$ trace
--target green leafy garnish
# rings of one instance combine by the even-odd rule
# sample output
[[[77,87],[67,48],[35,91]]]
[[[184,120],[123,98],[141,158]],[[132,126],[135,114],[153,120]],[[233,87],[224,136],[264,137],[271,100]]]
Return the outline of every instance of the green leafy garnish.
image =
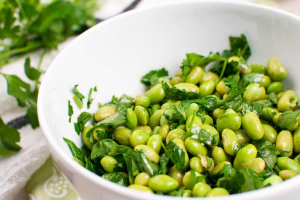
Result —
[[[38,80],[40,76],[42,73],[38,70],[30,66],[30,59],[28,56],[25,61],[25,66],[24,64],[25,72],[26,76],[31,80]]]
[[[162,88],[163,88],[165,92],[165,96],[167,99],[180,100],[197,99],[199,95],[198,93],[192,92],[187,92],[184,90],[177,89],[176,87],[170,87],[166,82],[162,82]]]
[[[219,140],[219,136],[218,134],[213,136],[208,132],[206,130],[202,129],[199,127],[195,125],[194,125],[191,130],[191,137],[197,139],[201,142],[209,146],[213,146],[217,145]]]
[[[243,57],[246,60],[250,57],[251,53],[250,47],[249,47],[246,36],[243,34],[242,33],[240,37],[236,37],[232,36],[229,37],[231,50],[230,50],[233,54],[234,55],[239,55]]]
[[[70,100],[68,100],[68,112],[69,118],[69,122],[71,122],[71,118],[73,114],[73,108],[70,102]]]
[[[165,153],[170,159],[172,163],[177,167],[175,168],[181,169],[185,164],[185,153],[182,148],[181,148],[177,145],[171,140],[166,147],[167,151]]]
[[[83,106],[83,100],[85,97],[86,96],[82,95],[83,94],[79,92],[77,88],[78,86],[78,84],[74,86],[73,91],[74,94],[73,99],[74,100],[76,104],[79,108],[80,110]]]
[[[108,173],[103,175],[102,178],[103,178],[110,181],[118,184],[122,186],[127,186],[129,185],[129,181],[128,177],[125,177],[121,174],[117,172],[112,172],[114,173]]]
[[[89,109],[91,104],[92,104],[92,103],[94,99],[92,97],[93,88],[91,88],[89,92],[87,104],[87,108]]]
[[[78,159],[82,162],[85,163],[85,157],[80,148],[78,148],[74,142],[66,138],[63,138],[64,140],[67,144],[73,156]]]
[[[269,95],[269,97],[270,101],[274,104],[277,104],[278,102],[278,98],[276,93],[275,92],[271,92]]]
[[[286,111],[282,113],[279,117],[278,121],[277,126],[280,127],[281,130],[289,130],[298,122],[297,119],[298,118],[300,114],[300,110],[296,110],[298,111]]]
[[[20,133],[14,129],[10,127],[4,123],[1,117],[0,118],[0,140],[3,145],[7,150],[16,151],[20,150],[21,148],[20,146],[16,144],[16,143],[20,141]]]
[[[254,83],[260,83],[262,79],[263,75],[264,74],[254,73],[249,73],[244,75],[243,75],[239,83],[239,86],[242,88],[246,88],[249,84]]]
[[[80,132],[82,132],[85,125],[88,121],[92,119],[92,114],[87,112],[83,112],[78,116],[77,123],[74,123],[75,127],[75,130],[77,125],[78,130],[76,130],[76,131],[79,136]]]
[[[167,77],[168,75],[168,71],[164,68],[157,70],[153,70],[149,72],[145,75],[142,77],[140,81],[145,85],[149,86],[151,85],[155,85],[159,83],[159,78],[162,77]]]

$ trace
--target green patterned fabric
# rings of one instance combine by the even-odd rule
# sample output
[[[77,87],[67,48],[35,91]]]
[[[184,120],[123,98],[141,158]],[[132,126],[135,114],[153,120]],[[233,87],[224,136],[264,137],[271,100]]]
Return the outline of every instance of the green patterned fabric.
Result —
[[[62,175],[52,161],[51,157],[49,157],[46,162],[42,165],[40,169],[35,172],[27,183],[25,188],[28,195],[29,200],[80,200],[82,199],[77,193],[74,188],[65,177],[66,176]]]

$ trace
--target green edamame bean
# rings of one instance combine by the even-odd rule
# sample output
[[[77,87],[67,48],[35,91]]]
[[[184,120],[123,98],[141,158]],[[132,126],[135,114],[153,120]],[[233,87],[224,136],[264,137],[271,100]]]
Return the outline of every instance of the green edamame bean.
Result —
[[[156,135],[160,133],[159,132],[161,128],[161,126],[157,126],[153,129],[152,134],[152,135]]]
[[[299,129],[298,127],[294,133],[293,138],[294,147],[294,151],[297,153],[300,153],[300,126]]]
[[[271,83],[271,78],[269,76],[265,75],[262,77],[262,79],[260,83],[263,87],[267,88]]]
[[[262,138],[264,134],[264,130],[260,121],[257,115],[253,112],[249,112],[244,115],[242,119],[242,124],[243,128],[248,136],[253,139],[256,140],[258,140]]]
[[[240,145],[246,144],[250,142],[251,140],[251,139],[246,133],[243,129],[240,129],[236,131],[236,134],[240,143]]]
[[[130,138],[130,143],[132,147],[135,147],[142,144],[147,144],[148,139],[149,141],[150,135],[144,130],[136,130],[132,132]]]
[[[284,87],[282,83],[280,82],[272,82],[267,88],[267,94],[269,94],[273,92],[278,93],[282,92],[283,91],[283,87]]]
[[[208,184],[202,183],[197,183],[193,188],[193,197],[205,197],[207,194],[211,189],[211,188]]]
[[[206,196],[207,197],[212,197],[225,196],[229,195],[229,193],[226,189],[222,188],[216,188],[218,187],[214,188],[207,193]]]
[[[293,159],[296,163],[300,165],[300,154]]]
[[[183,197],[192,197],[192,191],[190,190],[184,190],[182,196]]]
[[[178,169],[174,166],[172,168],[171,166],[169,173],[167,174],[178,182],[178,187],[175,189],[179,189],[182,185],[183,179],[183,173]]]
[[[190,171],[186,172],[183,178],[183,185],[184,185],[186,189],[192,190],[195,184],[197,184],[196,179],[194,179],[192,178],[192,174],[193,172],[193,176],[198,177],[202,177],[203,175],[197,172],[193,171]],[[205,183],[206,183],[206,182],[204,178],[199,182]]]
[[[297,172],[296,172],[292,170],[283,170],[279,172],[279,176],[284,180],[286,180],[293,177],[297,175]]]
[[[290,131],[281,131],[278,135],[276,141],[276,149],[280,152],[282,156],[285,156],[290,157],[293,153],[293,139],[291,134]]]
[[[212,80],[208,80],[204,82],[200,85],[199,89],[199,93],[200,95],[205,96],[210,95],[214,93],[216,87],[216,83]]]
[[[108,106],[103,106],[99,108],[95,114],[95,116],[94,116],[96,121],[98,121],[98,122],[103,120],[116,113],[117,107],[113,105],[106,105]]]
[[[206,81],[209,80],[213,80],[214,82],[218,82],[219,78],[220,77],[216,74],[212,72],[208,71],[206,72],[204,72],[202,79],[200,81],[201,84]]]
[[[285,91],[281,98],[279,100],[277,106],[279,111],[284,112],[284,111],[293,110],[297,107],[299,100],[298,94],[291,90],[286,90],[288,91]]]
[[[174,87],[180,90],[185,90],[187,92],[191,92],[198,93],[199,91],[199,89],[195,84],[191,83],[179,83],[174,86]]]
[[[170,82],[171,85],[173,86],[179,83],[182,83],[183,81],[181,77],[178,77],[176,76],[172,78]]]
[[[227,128],[222,131],[222,141],[224,149],[227,154],[232,156],[235,155],[238,150],[239,150],[240,146],[239,140],[236,134],[230,129],[227,129]]]
[[[277,137],[277,131],[271,126],[266,124],[262,124],[262,126],[264,130],[264,136],[261,138],[268,141],[272,143],[273,145],[276,141]]]
[[[216,146],[214,148],[213,146],[212,154],[212,158],[216,166],[217,165],[225,161],[229,161],[229,162],[231,161],[231,157],[227,154],[226,153],[223,148]]]
[[[198,157],[192,157],[190,160],[190,168],[195,171],[201,173],[205,172],[207,170],[202,166],[201,159]]]
[[[186,116],[187,118],[195,113],[193,112],[197,112],[199,109],[199,105],[195,103],[192,103],[189,107],[186,112]]]
[[[92,148],[95,143],[96,142],[91,142],[90,139],[91,138],[86,136],[89,130],[93,128],[93,126],[91,125],[87,125],[89,126],[85,126],[82,133],[82,138],[84,145],[85,145],[89,148],[88,149],[92,150]]]
[[[202,68],[197,66],[196,68],[195,66],[187,76],[185,81],[186,83],[190,83],[195,84],[195,85],[199,83],[202,78],[203,74],[203,70]]]
[[[205,115],[201,117],[202,122],[203,124],[207,124],[213,126],[213,118],[208,115]]]
[[[267,64],[267,70],[268,74],[274,82],[275,81],[279,81],[279,82],[283,81],[286,77],[287,76],[287,72],[284,66],[280,63],[278,59],[273,57],[272,59],[271,57]]]
[[[185,154],[185,163],[183,167],[182,168],[182,169],[186,169],[189,165],[189,157],[183,141],[183,140],[176,138],[175,137],[172,141],[175,145],[181,148]]]
[[[160,124],[160,121],[162,116],[165,111],[163,110],[158,110],[154,112],[150,118],[149,123],[148,125],[153,129],[157,126],[161,125]]]
[[[196,156],[200,154],[201,155],[207,155],[207,149],[199,140],[189,137],[187,138],[186,138],[185,142],[185,146],[188,152],[193,155]]]
[[[157,84],[145,93],[145,96],[149,97],[150,99],[151,104],[155,104],[158,103],[164,99],[165,95],[165,93],[163,89],[161,84]]]
[[[266,74],[266,70],[267,71],[265,66],[257,64],[254,64],[250,65],[250,67],[251,68],[253,73]]]
[[[160,125],[162,126],[166,124],[172,124],[174,120],[173,115],[174,114],[177,112],[175,110],[171,108],[172,109],[167,109],[163,114],[160,119]]]
[[[155,162],[156,164],[159,163],[160,157],[152,148],[146,145],[138,145],[134,147],[135,152],[136,151],[140,151],[142,150],[144,155],[151,161]]]
[[[127,109],[126,120],[126,125],[128,128],[133,129],[137,126],[137,117],[134,111],[130,108]]]
[[[266,95],[266,91],[264,87],[257,83],[251,83],[246,87],[246,91],[243,94],[243,98],[248,101],[256,101],[265,99]]]
[[[275,185],[282,182],[283,180],[277,175],[273,175],[263,181],[264,188],[265,187],[271,185]]]
[[[228,93],[230,89],[231,88],[227,86],[223,80],[219,82],[216,86],[216,90],[218,94],[222,97],[223,95]]]
[[[251,144],[249,144],[239,150],[236,157],[235,156],[234,163],[234,168],[236,169],[240,169],[251,168],[253,162],[256,157],[257,153],[257,150],[255,146]]]
[[[190,133],[192,128],[195,126],[196,126],[200,127],[202,124],[202,120],[197,116],[194,117],[192,114],[191,116],[189,116],[186,122],[186,129],[188,133]]]
[[[162,126],[159,132],[159,134],[162,138],[162,141],[165,141],[167,136],[169,132],[170,126],[167,124],[166,124]]]
[[[223,170],[225,164],[226,165],[227,164],[231,166],[231,163],[228,161],[224,161],[220,163],[216,166],[214,168],[211,172],[212,175],[216,175]]]
[[[280,170],[292,170],[298,173],[299,175],[300,171],[300,165],[295,161],[294,160],[287,157],[278,157],[277,162],[278,163],[276,163]]]
[[[100,162],[102,166],[106,172],[110,173],[114,172],[115,165],[119,164],[118,163],[113,157],[109,156],[106,156],[102,158]]]
[[[160,135],[156,134],[157,135],[152,135],[149,139],[147,143],[147,146],[151,147],[158,155],[160,151],[162,146],[161,143],[162,145],[162,139]]]
[[[171,131],[170,131],[167,136],[166,141],[167,145],[171,139],[176,138],[181,139],[182,137],[185,133],[185,131],[181,129],[175,129]]]
[[[213,170],[214,166],[214,162],[210,157],[206,156],[198,155],[201,161],[201,164],[203,168],[207,171],[211,172]]]
[[[176,196],[177,195],[177,191],[175,190],[172,191],[168,193],[165,194],[168,196]]]
[[[113,135],[114,133],[114,139],[121,145],[130,146],[130,138],[132,131],[129,129],[125,127],[119,127],[115,129]]]
[[[178,181],[177,181],[171,177],[167,175],[157,175],[150,178],[148,184],[151,189],[157,192],[161,192],[166,193],[176,189],[178,186]]]
[[[148,187],[140,185],[132,184],[127,187],[129,188],[143,192],[153,194],[155,193]]]
[[[139,174],[135,177],[134,184],[138,185],[147,186],[148,186],[148,182],[150,178],[150,175],[144,172],[143,172]]]
[[[143,130],[146,131],[150,136],[152,134],[152,130],[149,126],[143,125],[145,126],[138,126],[133,129],[133,131],[138,130]]]
[[[237,131],[241,126],[241,119],[239,115],[233,110],[231,109],[227,109],[225,113],[219,115],[217,120],[216,122],[217,126],[217,130],[220,132],[227,128],[232,130],[233,131]]]
[[[251,169],[257,172],[258,173],[260,173],[264,171],[265,167],[265,161],[261,158],[255,158],[250,169]]]
[[[284,93],[285,92],[280,92],[277,94],[277,98],[280,99]]]
[[[147,124],[149,121],[149,115],[147,111],[144,107],[138,106],[136,106],[134,110],[135,113],[137,118],[138,123],[142,125],[147,125]]]
[[[226,113],[225,112],[225,110],[218,108],[214,110],[212,116],[213,114],[213,117],[216,121],[218,119],[219,115]]]
[[[161,106],[161,109],[164,110],[170,109],[174,104],[175,101],[171,100],[168,101]]]
[[[148,108],[150,105],[150,98],[146,96],[141,96],[138,98],[137,99],[135,103],[136,106],[141,106],[145,108]]]
[[[155,104],[154,105],[153,104],[151,108],[151,112],[153,115],[156,111],[161,109],[161,106],[159,104]]]

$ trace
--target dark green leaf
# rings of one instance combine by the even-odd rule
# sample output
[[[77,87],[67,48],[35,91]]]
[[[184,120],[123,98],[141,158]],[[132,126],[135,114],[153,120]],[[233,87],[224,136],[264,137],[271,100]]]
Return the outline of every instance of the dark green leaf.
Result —
[[[109,155],[109,153],[117,146],[119,145],[113,140],[111,139],[102,139],[104,140],[100,140],[93,146],[91,154],[91,158],[94,160],[98,158],[102,158],[107,155]]]
[[[149,85],[155,85],[159,83],[159,79],[160,77],[164,77],[168,76],[168,71],[164,68],[157,70],[153,70],[149,72],[145,75],[142,77],[140,81],[145,85],[151,86]]]
[[[277,126],[281,128],[279,129],[285,130],[289,130],[297,123],[297,119],[300,114],[300,110],[296,110],[298,111],[286,111],[282,113],[279,117]]]
[[[30,59],[28,56],[25,61],[25,63],[24,67],[26,76],[31,80],[38,80],[41,74],[42,73],[38,70],[30,66]]]
[[[268,93],[270,101],[274,104],[277,104],[278,102],[278,98],[276,93],[275,92],[271,92],[269,95]]]
[[[92,114],[87,112],[83,112],[78,116],[77,123],[78,129],[81,133],[83,130],[85,125],[88,121],[92,119]]]
[[[94,165],[91,161],[86,158],[88,157],[85,157],[85,161],[86,165],[85,164],[86,169],[87,169],[92,172],[95,173],[96,173]]]
[[[253,141],[253,143],[256,147],[258,151],[257,157],[261,157],[265,162],[269,169],[273,169],[277,161],[277,156],[281,154],[280,153],[273,144],[265,140],[260,140],[256,141]]]
[[[264,74],[254,73],[249,73],[244,75],[243,75],[239,83],[239,86],[242,88],[246,88],[249,84],[254,83],[260,83],[262,79],[263,75]]]
[[[219,135],[215,135],[213,136],[208,132],[206,130],[202,129],[199,127],[195,125],[194,125],[191,130],[191,137],[197,139],[201,142],[209,146],[214,146],[218,145],[218,140]]]
[[[183,193],[185,189],[185,186],[181,186],[183,187],[179,187],[181,188],[177,191],[176,196],[183,197]]]
[[[118,112],[115,113],[115,114],[97,123],[95,127],[99,127],[103,126],[108,127],[115,127],[125,124],[126,120],[126,117],[121,114]]]
[[[92,105],[92,103],[94,99],[92,97],[93,88],[91,88],[89,92],[89,94],[87,103],[87,107],[89,110],[91,103]]]
[[[128,177],[125,177],[121,174],[117,172],[112,172],[114,173],[108,173],[103,175],[102,178],[106,179],[110,181],[118,184],[122,186],[127,186],[129,185],[129,181]]]
[[[81,162],[85,163],[85,157],[80,148],[78,148],[74,142],[66,138],[63,138],[64,140],[67,144],[73,156],[80,160]]]
[[[165,154],[167,153],[165,153],[161,155],[160,159],[160,163],[159,170],[158,174],[166,174],[169,170],[167,166],[169,162],[170,158]]]
[[[20,133],[16,130],[10,127],[4,123],[1,117],[0,118],[0,139],[3,145],[7,150],[16,151],[20,150],[21,148],[20,146],[16,144],[16,143],[20,141]]]
[[[177,167],[175,168],[181,169],[185,164],[185,153],[182,148],[181,148],[172,141],[169,141],[168,145],[166,147],[167,151],[165,153],[170,159],[172,163]]]
[[[74,95],[78,97],[78,98],[81,102],[82,103],[84,98],[86,97],[80,93],[77,88],[78,86],[78,84],[74,86],[73,91]]]
[[[124,94],[123,94],[118,101],[117,110],[121,115],[126,116],[127,112],[127,109],[132,107],[134,104],[134,98],[128,96]]]
[[[239,55],[243,57],[246,60],[250,57],[251,53],[250,47],[249,47],[246,36],[243,33],[240,37],[236,37],[232,36],[229,37],[230,42],[231,52],[233,52],[234,55],[239,56]]]
[[[71,122],[71,117],[73,114],[73,108],[70,102],[70,100],[68,100],[68,112],[69,118],[69,122]]]
[[[187,92],[184,90],[177,89],[176,87],[172,87],[172,89],[166,82],[162,82],[162,88],[164,89],[165,93],[165,97],[168,99],[176,100],[180,100],[197,99],[199,96],[199,94],[194,92]]]

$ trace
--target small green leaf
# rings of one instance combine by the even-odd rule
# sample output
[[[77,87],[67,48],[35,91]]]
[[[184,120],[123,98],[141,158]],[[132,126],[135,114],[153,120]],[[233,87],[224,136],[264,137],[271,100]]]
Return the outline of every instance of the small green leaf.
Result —
[[[38,80],[39,78],[42,73],[38,70],[30,66],[30,59],[28,56],[25,61],[25,63],[24,67],[26,76],[31,80]]]
[[[160,77],[164,77],[168,76],[168,71],[164,68],[157,70],[153,70],[149,72],[145,75],[142,77],[140,81],[145,85],[151,86],[149,85],[155,85],[159,83],[159,79]]]
[[[73,108],[70,102],[70,100],[68,100],[68,112],[69,118],[69,122],[71,122],[71,118],[73,114]]]
[[[4,147],[8,150],[14,151],[18,151],[22,148],[20,146],[16,144],[16,143],[20,141],[20,133],[16,130],[10,127],[4,123],[1,117],[0,118],[0,139]]]

